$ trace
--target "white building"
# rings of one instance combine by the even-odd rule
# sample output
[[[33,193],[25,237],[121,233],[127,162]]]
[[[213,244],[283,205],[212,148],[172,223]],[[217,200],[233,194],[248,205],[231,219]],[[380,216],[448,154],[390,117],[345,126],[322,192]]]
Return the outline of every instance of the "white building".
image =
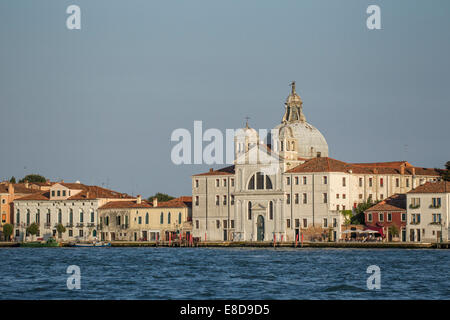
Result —
[[[328,144],[318,129],[306,122],[303,112],[303,102],[295,91],[295,83],[292,83],[292,90],[285,104],[285,112],[280,125],[276,126],[272,140],[273,146],[267,146],[261,142],[258,133],[247,125],[235,136],[235,165],[192,176],[193,214],[193,235],[203,240],[266,241],[296,240],[318,238],[335,240],[340,238],[341,210],[351,209],[367,199],[380,200],[396,193],[404,193],[425,182],[435,180],[440,175],[436,170],[415,167],[405,161],[395,162],[356,164],[345,163],[328,157]]]
[[[450,182],[446,181],[440,181],[436,182],[428,182],[412,190],[407,193],[407,214],[408,218],[406,227],[409,241],[424,242],[440,242],[442,237],[442,241],[449,241],[450,193]]]
[[[39,226],[39,233],[35,236],[45,240],[52,236],[62,240],[91,240],[95,237],[98,237],[98,229],[99,225],[98,216],[98,208],[103,205],[111,201],[128,201],[134,198],[125,194],[96,186],[89,186],[79,183],[66,183],[62,182],[54,184],[46,190],[26,196],[14,200],[14,213],[13,217],[15,232],[15,236],[18,241],[31,240],[31,237],[27,237],[26,228],[32,223],[37,223]],[[66,228],[66,232],[58,234],[56,228],[58,224],[62,224]]]

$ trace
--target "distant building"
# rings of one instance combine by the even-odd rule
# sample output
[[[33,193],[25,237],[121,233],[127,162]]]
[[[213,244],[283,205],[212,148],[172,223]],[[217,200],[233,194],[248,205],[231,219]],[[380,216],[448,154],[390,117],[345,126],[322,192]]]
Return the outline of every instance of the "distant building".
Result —
[[[192,216],[192,197],[181,197],[165,202],[158,203],[156,199],[151,203],[141,199],[140,195],[136,199],[125,201],[113,201],[106,204],[99,208],[99,216],[101,235],[101,240],[116,241],[145,241],[168,240],[171,234],[172,238],[181,234],[183,238],[187,237],[191,234],[192,226],[191,220]]]
[[[450,195],[450,182],[446,181],[440,181],[436,182],[429,182],[419,186],[407,193],[407,212],[408,216],[407,225],[408,240],[418,242],[440,242],[442,236],[442,241],[449,241]]]
[[[26,228],[33,222],[39,224],[39,232],[37,237],[46,239],[50,237],[55,237],[62,240],[91,240],[98,236],[98,208],[111,201],[128,201],[134,198],[126,194],[96,186],[90,186],[79,183],[68,183],[61,182],[54,183],[50,186],[45,186],[43,191],[31,194],[14,200],[14,210],[13,219],[16,239],[22,241],[26,239],[27,235]],[[66,232],[62,234],[57,234],[56,228],[58,224],[62,224],[66,228]]]
[[[13,201],[18,198],[35,193],[40,191],[32,188],[27,182],[14,184],[9,182],[2,182],[0,185],[0,213],[1,215],[0,226],[7,224],[14,222],[13,221],[11,214],[14,210]]]
[[[194,236],[209,240],[260,241],[285,240],[292,241],[303,236],[305,240],[320,238],[327,234],[333,240],[339,239],[342,221],[341,210],[353,210],[358,204],[370,200],[382,200],[397,193],[404,193],[428,181],[436,180],[440,175],[439,170],[416,167],[405,161],[370,163],[347,163],[328,157],[328,145],[320,131],[306,121],[303,111],[303,102],[295,90],[295,83],[292,83],[292,90],[285,103],[285,113],[280,124],[275,127],[272,146],[267,146],[260,139],[256,130],[247,125],[235,137],[235,160],[233,166],[198,174],[192,176],[193,213],[193,230]]]
[[[406,220],[407,222],[406,198],[406,194],[394,194],[375,205],[365,211],[365,223],[370,229],[382,231],[382,235],[385,236],[388,241],[391,241],[397,238],[402,241],[407,241]],[[391,233],[391,227],[395,226],[398,233],[396,236]]]

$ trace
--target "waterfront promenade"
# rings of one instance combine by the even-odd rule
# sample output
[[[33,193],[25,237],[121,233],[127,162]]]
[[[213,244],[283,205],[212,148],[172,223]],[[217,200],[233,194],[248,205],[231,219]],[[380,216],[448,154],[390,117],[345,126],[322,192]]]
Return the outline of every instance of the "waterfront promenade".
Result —
[[[304,242],[304,244],[292,242],[279,242],[275,244],[271,242],[221,242],[205,241],[207,242],[197,242],[192,245],[182,242],[181,247],[187,247],[234,248],[274,248],[295,248],[299,249],[306,248],[363,248],[410,249],[434,249],[438,248],[445,249],[450,249],[450,242],[436,243],[424,243],[402,242],[324,242]],[[111,247],[180,247],[179,241],[168,242],[142,241],[111,241]],[[20,243],[14,242],[0,242],[0,247],[18,247]],[[61,247],[69,247],[70,243],[63,242]]]

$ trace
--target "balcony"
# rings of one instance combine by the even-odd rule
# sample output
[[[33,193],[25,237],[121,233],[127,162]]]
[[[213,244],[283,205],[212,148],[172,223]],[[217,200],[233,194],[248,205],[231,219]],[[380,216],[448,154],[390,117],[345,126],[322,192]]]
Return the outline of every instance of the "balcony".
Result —
[[[68,228],[72,228],[73,227],[73,223],[67,223],[66,226]]]
[[[121,227],[121,229],[128,229],[129,227],[129,225],[127,224],[123,224],[119,227]]]
[[[78,223],[77,226],[77,228],[83,228],[84,227],[84,223]]]
[[[409,207],[411,209],[416,209],[420,207],[420,204],[417,204],[413,205],[415,204],[410,204]]]
[[[420,221],[411,221],[410,224],[412,225],[416,225],[420,224]]]
[[[431,208],[437,209],[442,207],[441,206],[440,204],[432,204],[428,207]]]

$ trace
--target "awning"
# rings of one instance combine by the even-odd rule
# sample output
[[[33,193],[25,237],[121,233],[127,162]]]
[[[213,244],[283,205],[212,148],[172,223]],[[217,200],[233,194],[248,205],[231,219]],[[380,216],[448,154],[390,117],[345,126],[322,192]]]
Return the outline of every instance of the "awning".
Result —
[[[379,232],[382,237],[385,237],[383,230],[383,228],[381,227],[372,226],[368,225],[365,225],[366,230],[372,230],[377,232],[378,234]]]

